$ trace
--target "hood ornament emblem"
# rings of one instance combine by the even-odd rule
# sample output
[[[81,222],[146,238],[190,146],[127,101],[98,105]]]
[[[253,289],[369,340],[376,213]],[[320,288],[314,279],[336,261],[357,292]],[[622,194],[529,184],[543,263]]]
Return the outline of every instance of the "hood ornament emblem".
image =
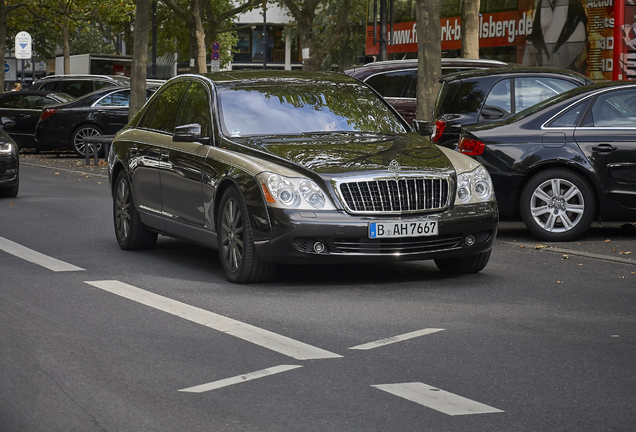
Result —
[[[399,163],[396,159],[393,159],[389,164],[387,169],[396,175],[400,172],[401,168],[400,164]]]

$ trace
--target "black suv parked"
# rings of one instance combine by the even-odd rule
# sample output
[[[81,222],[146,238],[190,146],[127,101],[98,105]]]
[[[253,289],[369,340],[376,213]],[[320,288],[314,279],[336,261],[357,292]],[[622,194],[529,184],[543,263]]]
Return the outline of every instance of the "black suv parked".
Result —
[[[441,85],[433,115],[434,121],[431,138],[436,143],[453,149],[457,146],[462,125],[490,122],[503,119],[572,88],[588,85],[593,82],[583,75],[569,70],[526,67],[517,67],[475,71],[470,71],[447,75],[442,78]]]
[[[382,61],[344,70],[344,73],[359,79],[373,88],[382,96],[410,123],[415,119],[416,111],[416,97],[418,60],[416,59],[408,60]],[[442,74],[448,74],[468,70],[498,68],[512,65],[496,60],[452,58],[442,58]]]
[[[32,90],[45,90],[65,93],[77,98],[99,89],[107,87],[122,86],[130,86],[130,78],[123,76],[93,75],[50,75],[35,82],[31,87]]]

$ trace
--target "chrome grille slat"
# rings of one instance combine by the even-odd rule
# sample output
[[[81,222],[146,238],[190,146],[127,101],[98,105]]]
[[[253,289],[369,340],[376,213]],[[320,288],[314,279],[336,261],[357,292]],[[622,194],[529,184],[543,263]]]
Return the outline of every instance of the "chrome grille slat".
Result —
[[[385,214],[401,214],[444,209],[448,206],[449,194],[449,181],[445,178],[417,177],[405,177],[395,178],[384,178],[380,179],[374,178],[359,178],[346,181],[340,181],[336,183],[337,189],[345,207],[350,213]]]

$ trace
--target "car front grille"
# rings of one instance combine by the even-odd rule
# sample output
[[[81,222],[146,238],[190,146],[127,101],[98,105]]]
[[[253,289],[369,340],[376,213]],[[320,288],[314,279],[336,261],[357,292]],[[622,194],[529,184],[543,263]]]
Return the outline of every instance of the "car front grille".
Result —
[[[461,246],[463,238],[462,236],[451,236],[447,237],[421,238],[371,239],[337,239],[333,242],[340,252],[347,253],[378,255],[404,255],[427,252],[431,252],[456,248]]]
[[[343,204],[349,213],[364,214],[402,214],[445,209],[448,205],[449,193],[449,182],[447,178],[421,177],[399,177],[401,178],[364,179],[349,181],[340,181],[335,184]]]

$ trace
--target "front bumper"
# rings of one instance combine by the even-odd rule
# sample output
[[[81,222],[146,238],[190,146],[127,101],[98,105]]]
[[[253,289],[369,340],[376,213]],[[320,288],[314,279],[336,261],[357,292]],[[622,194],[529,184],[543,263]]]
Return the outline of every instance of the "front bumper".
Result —
[[[498,211],[495,202],[470,205],[456,206],[443,212],[422,216],[385,217],[355,216],[336,211],[320,212],[284,210],[269,208],[269,214],[271,225],[271,239],[256,242],[257,253],[263,261],[296,264],[421,260],[474,255],[491,249],[497,233]],[[438,221],[438,235],[418,237],[374,239],[368,239],[368,222],[380,222],[384,220],[418,221],[425,219]],[[321,243],[325,248],[319,253],[320,247],[316,243]]]
[[[4,188],[7,187],[11,187],[15,186],[18,182],[18,161],[17,157],[11,156],[0,156],[0,187]]]

